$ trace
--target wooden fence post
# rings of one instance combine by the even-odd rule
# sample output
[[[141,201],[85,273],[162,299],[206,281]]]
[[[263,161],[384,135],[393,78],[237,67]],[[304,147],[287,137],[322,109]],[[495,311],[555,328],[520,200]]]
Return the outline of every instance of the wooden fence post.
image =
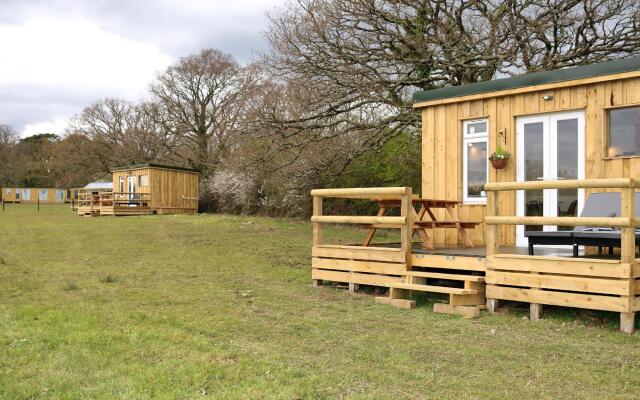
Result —
[[[501,229],[500,225],[494,224],[485,224],[485,234],[486,258],[487,266],[491,265],[491,257],[499,252],[500,236]],[[487,199],[486,216],[498,216],[498,191],[488,190],[487,193]],[[486,303],[487,311],[492,314],[496,313],[498,306],[498,299],[491,299],[487,298]]]
[[[414,223],[414,213],[412,199],[412,187],[406,187],[403,195],[401,195],[401,206],[400,211],[401,215],[405,220],[400,229],[401,238],[401,249],[405,256],[406,270],[411,270],[412,246],[412,242]],[[389,288],[389,295],[387,301],[376,299],[376,302],[384,301],[398,307],[405,308],[415,308],[416,302],[407,298],[411,290],[395,288]],[[414,283],[412,276],[407,275],[405,278],[405,283],[412,284]]]
[[[315,247],[323,244],[323,227],[321,223],[317,222],[312,222],[312,245]],[[312,216],[322,216],[323,212],[323,198],[320,196],[313,196],[312,199],[313,203],[312,204]],[[318,287],[322,285],[322,280],[314,279],[313,278],[312,283],[313,287]]]
[[[411,268],[412,238],[413,232],[412,187],[406,187],[404,195],[401,198],[401,217],[405,217],[405,222],[402,226],[401,231],[401,248],[406,256],[407,269]]]
[[[37,205],[37,211],[40,212],[40,197],[38,192]]]
[[[635,283],[633,278],[633,274],[635,259],[635,228],[633,223],[635,216],[635,189],[631,187],[621,189],[621,217],[627,219],[631,222],[628,227],[621,227],[621,263],[629,264],[631,272],[629,278],[630,286],[630,290],[627,297],[628,303],[628,307],[626,312],[620,312],[620,330],[629,334],[633,334],[635,322],[635,313],[633,310],[633,301],[635,294]]]

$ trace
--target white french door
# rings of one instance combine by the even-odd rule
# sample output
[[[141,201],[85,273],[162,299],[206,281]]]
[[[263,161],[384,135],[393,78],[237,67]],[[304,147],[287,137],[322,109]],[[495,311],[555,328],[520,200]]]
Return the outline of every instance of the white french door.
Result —
[[[578,111],[520,117],[516,119],[517,131],[517,181],[579,179],[584,179],[585,152],[584,125],[584,112]],[[582,208],[584,201],[584,189],[547,189],[541,190],[517,191],[517,216],[576,216]],[[540,230],[551,231],[572,229],[568,227],[546,226],[520,226],[516,230],[516,245],[525,246],[527,241],[524,235],[525,230]]]
[[[128,176],[127,179],[127,188],[128,196],[129,200],[130,200],[134,199],[136,190],[136,176]]]

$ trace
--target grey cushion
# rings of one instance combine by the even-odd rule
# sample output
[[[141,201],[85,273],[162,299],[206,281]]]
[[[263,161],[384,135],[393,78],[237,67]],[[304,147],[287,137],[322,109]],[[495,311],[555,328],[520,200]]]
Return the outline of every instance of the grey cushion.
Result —
[[[583,217],[616,217],[620,215],[620,192],[596,192],[589,195],[580,216]],[[574,229],[574,231],[582,231],[589,227],[583,226],[579,226]],[[638,196],[636,196],[636,209],[639,206],[638,201]]]
[[[571,237],[573,232],[574,231],[525,231],[524,237]]]
[[[577,231],[573,233],[575,238],[587,238],[608,239],[620,239],[621,236],[620,231]]]
[[[597,192],[590,194],[587,198],[586,202],[580,215],[582,217],[617,217],[620,213],[620,192]],[[525,231],[525,237],[571,238],[577,233],[591,228],[584,226],[578,226],[572,231]],[[636,196],[636,208],[640,211],[640,196]],[[601,234],[604,232],[587,232],[591,235],[597,234]],[[600,236],[587,236],[590,237],[602,237]],[[605,233],[616,233],[610,231]]]

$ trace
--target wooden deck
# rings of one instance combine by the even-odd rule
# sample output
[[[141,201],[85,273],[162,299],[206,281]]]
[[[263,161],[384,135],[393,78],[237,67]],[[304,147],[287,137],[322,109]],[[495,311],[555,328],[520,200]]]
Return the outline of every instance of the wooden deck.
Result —
[[[139,206],[133,206],[129,207],[123,206],[116,207],[112,206],[103,206],[105,207],[100,207],[99,214],[103,216],[121,216],[144,215],[150,215],[154,214],[153,210],[149,207]]]
[[[142,193],[131,193],[109,192],[105,191],[99,192],[94,192],[89,190],[79,192],[78,197],[78,215],[83,216],[121,216],[144,215],[151,215],[155,213],[151,206],[150,194]]]
[[[462,240],[457,246],[425,248],[424,242],[413,242],[416,225],[412,219],[411,188],[328,189],[312,191],[314,203],[312,261],[312,279],[315,287],[325,281],[348,283],[350,291],[358,290],[358,285],[369,285],[388,288],[388,296],[376,298],[376,302],[407,308],[415,307],[415,302],[409,299],[411,291],[417,291],[448,294],[450,303],[436,305],[434,311],[458,314],[468,317],[477,317],[485,306],[491,312],[495,312],[500,300],[530,302],[531,320],[541,319],[543,304],[619,312],[622,331],[633,333],[635,312],[640,310],[640,257],[636,252],[634,227],[640,226],[640,220],[634,217],[634,204],[636,181],[627,178],[608,180],[514,182],[485,185],[488,195],[487,214],[484,221],[487,226],[485,246],[467,247]],[[498,216],[496,192],[510,190],[538,190],[555,188],[595,188],[618,189],[622,192],[621,216],[601,218],[569,217],[528,217]],[[589,249],[581,249],[577,257],[572,257],[572,248],[540,248],[535,256],[529,256],[527,248],[501,246],[500,225],[507,224],[578,226],[604,226],[619,227],[623,233],[620,254],[595,257]],[[322,197],[335,197],[377,200],[383,196],[391,198],[401,197],[401,217],[322,216]],[[395,243],[360,245],[333,245],[324,243],[322,223],[354,224],[400,231],[400,240]]]

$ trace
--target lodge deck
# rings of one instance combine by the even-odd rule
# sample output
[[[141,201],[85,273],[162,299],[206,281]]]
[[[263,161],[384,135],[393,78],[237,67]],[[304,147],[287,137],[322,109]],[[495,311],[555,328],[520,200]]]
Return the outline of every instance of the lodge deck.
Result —
[[[105,206],[100,208],[99,214],[105,216],[119,216],[142,215],[150,215],[154,214],[153,210],[149,207],[136,206],[126,207],[127,206],[113,207]]]
[[[154,210],[150,206],[151,202],[149,194],[117,192],[93,192],[90,190],[81,190],[78,195],[78,215],[83,216],[119,216],[142,215],[150,215],[154,214]]]
[[[376,298],[376,302],[407,308],[415,308],[415,302],[410,299],[410,292],[416,291],[448,294],[450,303],[436,305],[433,311],[458,314],[468,317],[477,317],[485,306],[491,312],[495,312],[499,300],[530,302],[531,320],[537,320],[542,316],[542,304],[620,312],[621,330],[633,333],[635,312],[640,310],[640,271],[635,243],[635,228],[640,222],[634,215],[635,180],[626,178],[609,180],[512,182],[487,184],[488,201],[487,214],[484,219],[486,231],[484,246],[468,246],[463,239],[460,245],[440,247],[423,237],[435,231],[418,232],[421,226],[415,223],[411,188],[328,189],[312,191],[314,210],[313,216],[312,279],[315,287],[326,281],[347,283],[351,292],[357,290],[359,284],[388,288],[388,296]],[[498,191],[554,189],[560,188],[608,188],[621,190],[621,217],[524,217],[498,216],[496,196]],[[528,248],[501,245],[500,225],[519,225],[595,226],[620,228],[622,238],[619,254],[597,255],[588,248],[582,248],[575,258],[571,248],[538,248],[535,255],[529,255]],[[381,216],[323,216],[322,211],[322,197],[366,199],[378,202],[380,198],[397,199],[401,202],[401,217]],[[325,244],[322,223],[355,224],[370,229],[393,229],[400,232],[400,241],[395,243],[378,243],[367,241],[367,245],[339,245]],[[416,233],[420,233],[421,242],[413,242]],[[460,224],[449,227],[460,230]]]
[[[474,246],[469,248],[464,246],[436,246],[432,249],[425,249],[420,242],[413,242],[412,247],[412,254],[417,255],[423,254],[430,255],[454,256],[463,257],[473,257],[486,258],[486,247],[482,246]],[[572,257],[572,250],[569,246],[565,248],[544,248],[536,249],[536,255],[545,256]],[[528,247],[501,246],[498,251],[502,254],[528,255]],[[400,243],[373,243],[372,246],[377,246],[393,248],[400,248]],[[587,254],[584,248],[579,251],[579,257],[586,257]],[[616,256],[603,255],[598,258],[610,258]],[[594,257],[592,254],[588,257]]]

